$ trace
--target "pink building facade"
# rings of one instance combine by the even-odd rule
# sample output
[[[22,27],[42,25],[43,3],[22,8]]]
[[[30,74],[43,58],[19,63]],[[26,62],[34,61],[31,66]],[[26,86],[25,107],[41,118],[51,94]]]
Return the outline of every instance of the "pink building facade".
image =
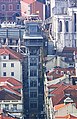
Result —
[[[45,4],[43,4],[43,3],[36,0],[21,0],[21,15],[24,16],[27,14],[27,15],[34,14],[38,14],[39,16],[42,20],[45,20]]]
[[[45,20],[45,4],[44,4],[40,2],[36,1],[30,4],[30,14],[38,14],[41,19],[44,20]]]
[[[34,0],[21,0],[21,16],[30,15],[30,4],[36,1]]]
[[[24,16],[27,15],[25,14],[30,15],[30,3],[26,2],[28,1],[22,0],[21,1],[21,16]]]
[[[0,0],[0,22],[7,20],[8,21],[15,21],[16,17],[16,16],[20,16],[21,15],[21,11],[20,0]]]

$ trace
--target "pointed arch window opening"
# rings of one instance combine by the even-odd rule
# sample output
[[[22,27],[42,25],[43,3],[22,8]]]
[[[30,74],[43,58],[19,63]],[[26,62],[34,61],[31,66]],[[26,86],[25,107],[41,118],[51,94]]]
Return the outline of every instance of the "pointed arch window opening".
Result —
[[[65,23],[65,31],[68,32],[69,32],[69,22],[67,20]]]
[[[62,32],[62,21],[60,21],[59,24],[59,32]]]
[[[76,32],[76,13],[74,13],[74,32]]]

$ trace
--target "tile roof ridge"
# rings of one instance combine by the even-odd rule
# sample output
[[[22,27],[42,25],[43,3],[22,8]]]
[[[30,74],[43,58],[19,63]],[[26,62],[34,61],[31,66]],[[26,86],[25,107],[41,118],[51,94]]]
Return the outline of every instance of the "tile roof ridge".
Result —
[[[64,92],[61,93],[57,95],[55,95],[55,98],[53,95],[52,100],[54,106],[60,104],[60,102],[64,97],[64,95],[65,97]],[[57,99],[57,100],[56,101],[56,99]]]
[[[19,96],[21,96],[21,94],[16,91],[11,87],[10,88],[7,84],[6,87],[4,84],[3,89],[9,90],[7,91],[14,93]]]
[[[69,119],[73,119],[70,117],[74,117],[72,118],[77,119],[77,117],[72,115],[73,114],[67,114],[69,115],[61,116],[55,116],[55,118],[62,118]]]
[[[15,84],[10,81],[11,79],[17,82],[22,85],[22,82],[12,77],[10,77],[8,78],[8,82],[12,83],[11,84]],[[16,86],[18,86],[17,84]],[[14,85],[14,86],[15,86],[16,85]]]
[[[59,102],[65,97],[64,92],[63,90],[62,94],[63,92],[62,97],[57,101]]]
[[[3,53],[7,53],[8,54],[7,50],[6,52],[6,47],[1,47],[0,50],[4,50],[3,51],[1,54],[2,56]]]
[[[21,94],[14,89],[18,89],[19,89],[19,86],[21,90],[22,88],[22,82],[19,81],[12,77],[0,77],[1,81],[0,79],[0,82],[4,82],[0,85],[0,87],[3,86],[7,86],[5,87],[10,89],[8,90],[12,89],[15,93],[15,90],[19,96]],[[17,87],[18,87],[18,88],[17,88]]]
[[[68,85],[68,86],[64,88],[64,90],[68,89],[70,86],[71,89],[75,89],[71,86],[73,85]]]
[[[16,95],[20,97],[22,96],[17,94],[18,93],[12,92],[12,91],[5,88],[2,89],[10,94],[8,95],[12,94]]]
[[[1,55],[5,53],[5,52],[4,50],[1,54]]]
[[[60,98],[57,94],[58,99],[57,102],[58,104],[65,96],[65,95],[64,91],[68,88],[70,87],[68,86],[63,89],[65,90],[62,90],[62,93],[61,91],[59,95],[62,94]],[[54,98],[53,97],[53,99],[54,99]]]
[[[7,47],[5,49],[8,53],[9,51],[9,55],[10,54],[16,58],[19,59],[21,59],[20,56],[24,56],[22,54],[15,51]]]
[[[56,105],[53,107],[61,105],[62,106],[58,108],[60,109],[71,104],[72,103],[65,104],[64,103]],[[57,110],[58,110],[58,109],[57,108]]]
[[[61,83],[61,85],[51,92],[53,93],[59,90],[57,89],[60,89],[60,87],[67,85],[63,83]]]
[[[7,77],[7,82],[10,78],[11,77]]]
[[[11,97],[17,100],[16,97],[12,96],[13,95],[7,94],[11,96],[9,97]],[[18,95],[17,95],[17,96],[21,97]],[[16,95],[15,93],[14,95]]]
[[[59,109],[63,107],[64,105],[64,103],[56,105],[55,104],[54,108],[55,110],[58,110]],[[56,109],[55,108],[59,108],[57,109]]]

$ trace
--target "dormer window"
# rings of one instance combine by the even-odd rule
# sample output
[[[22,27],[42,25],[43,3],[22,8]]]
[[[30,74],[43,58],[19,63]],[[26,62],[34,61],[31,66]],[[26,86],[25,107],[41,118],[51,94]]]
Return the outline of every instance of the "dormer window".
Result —
[[[8,60],[9,59],[9,55],[8,54],[4,55],[6,54],[2,55],[1,54],[1,59],[4,60]]]
[[[6,59],[6,56],[4,54],[3,59]]]

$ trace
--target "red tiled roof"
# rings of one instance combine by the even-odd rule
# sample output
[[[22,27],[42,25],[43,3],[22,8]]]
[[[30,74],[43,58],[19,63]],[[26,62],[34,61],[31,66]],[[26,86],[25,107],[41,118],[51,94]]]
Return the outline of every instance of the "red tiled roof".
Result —
[[[17,118],[6,117],[8,116],[3,116],[1,117],[0,118],[1,119],[15,119]]]
[[[17,119],[17,118],[6,116],[6,115],[1,113],[0,115],[0,119]]]
[[[0,77],[0,83],[3,82],[8,82],[14,86],[18,86],[22,85],[22,83],[14,78],[10,77]]]
[[[4,89],[0,90],[0,100],[21,100],[21,96],[19,96],[16,94],[12,92],[7,90],[8,89]]]
[[[59,104],[54,106],[55,111],[59,110],[59,109],[64,107],[70,104],[70,103],[66,105],[63,103],[64,104]]]
[[[58,118],[56,119],[61,119],[59,118],[63,119],[61,118],[66,119],[77,119],[77,117],[74,116],[69,114],[70,115],[62,116],[56,116],[55,119]]]
[[[17,90],[15,89],[21,89],[22,87],[22,85],[18,86],[14,86],[13,89]]]
[[[54,79],[59,78],[63,76],[65,75],[63,74],[67,74],[68,71],[70,75],[75,75],[75,68],[56,68],[52,71],[47,73],[47,76],[49,80],[51,79],[51,81],[53,77]],[[51,78],[49,77],[52,76],[52,78]],[[63,73],[62,74],[62,72],[63,72]]]
[[[59,87],[61,84],[53,84],[49,86],[48,85],[48,89],[55,88],[55,89]]]
[[[13,78],[9,77],[0,77],[0,82],[1,86],[0,84],[0,90],[5,89],[6,89],[18,95],[21,95],[17,90],[22,88],[22,83],[19,81]]]
[[[1,47],[0,50],[0,55],[10,55],[10,58],[13,59],[19,59],[17,60],[23,59],[23,55],[7,47]]]
[[[53,105],[57,105],[58,104],[63,103],[64,99],[68,96],[65,94],[70,94],[71,100],[72,98],[74,102],[77,103],[77,85],[69,85],[61,84],[60,86],[52,91],[51,94],[55,95],[52,97]]]
[[[62,83],[60,86],[51,92],[53,94],[60,94],[66,87],[66,85]]]
[[[6,85],[2,85],[4,86],[0,86],[0,90],[5,89],[11,92],[12,93],[16,94],[17,95],[22,95],[18,92],[14,90],[16,89],[12,89],[15,87],[11,88],[13,87]]]
[[[60,105],[56,105],[55,104],[54,109],[57,110],[65,106],[64,104],[58,104]]]

